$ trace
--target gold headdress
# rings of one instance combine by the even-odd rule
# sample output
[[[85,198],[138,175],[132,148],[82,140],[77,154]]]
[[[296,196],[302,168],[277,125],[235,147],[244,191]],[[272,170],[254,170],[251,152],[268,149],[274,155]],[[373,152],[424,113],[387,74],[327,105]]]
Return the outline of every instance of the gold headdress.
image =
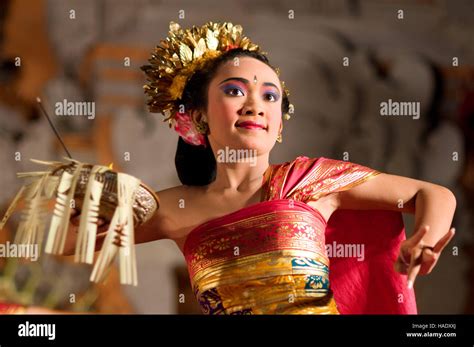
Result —
[[[242,26],[233,24],[228,22],[218,23],[209,22],[200,27],[194,26],[190,29],[183,30],[176,22],[170,22],[169,36],[156,47],[149,61],[149,65],[142,66],[142,70],[146,73],[148,82],[144,87],[145,92],[149,98],[147,103],[151,112],[161,113],[165,116],[164,120],[169,122],[170,127],[174,124],[177,132],[189,143],[196,145],[205,144],[204,137],[196,128],[188,114],[179,112],[179,102],[187,82],[196,71],[205,67],[209,62],[230,50],[238,48],[250,51],[255,51],[265,54],[258,45],[252,43],[248,37],[244,36]],[[281,83],[287,95],[289,94],[283,82]],[[289,119],[289,115],[285,115],[285,119]]]

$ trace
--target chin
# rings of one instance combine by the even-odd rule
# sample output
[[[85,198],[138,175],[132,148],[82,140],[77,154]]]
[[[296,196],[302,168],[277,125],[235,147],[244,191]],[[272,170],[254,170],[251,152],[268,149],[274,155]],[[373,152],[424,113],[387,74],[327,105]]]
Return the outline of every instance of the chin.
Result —
[[[219,138],[214,138],[212,142],[220,143],[222,147],[226,147],[236,149],[247,149],[256,150],[258,154],[268,152],[273,148],[275,141],[270,139],[269,133],[253,133],[245,134],[233,132],[227,136],[219,136]]]
[[[258,154],[263,153],[269,151],[273,146],[271,142],[266,139],[259,138],[253,137],[255,138],[249,137],[240,137],[236,144],[235,148],[239,148],[252,149],[257,151]]]

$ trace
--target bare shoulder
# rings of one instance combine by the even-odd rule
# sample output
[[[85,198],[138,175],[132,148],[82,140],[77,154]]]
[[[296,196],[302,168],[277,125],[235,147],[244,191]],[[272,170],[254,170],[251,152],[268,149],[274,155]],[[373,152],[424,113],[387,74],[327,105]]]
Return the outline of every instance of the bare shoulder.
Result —
[[[158,196],[160,200],[160,208],[163,204],[164,206],[163,202],[167,202],[176,198],[178,198],[188,191],[190,187],[182,185],[172,187],[155,192]]]

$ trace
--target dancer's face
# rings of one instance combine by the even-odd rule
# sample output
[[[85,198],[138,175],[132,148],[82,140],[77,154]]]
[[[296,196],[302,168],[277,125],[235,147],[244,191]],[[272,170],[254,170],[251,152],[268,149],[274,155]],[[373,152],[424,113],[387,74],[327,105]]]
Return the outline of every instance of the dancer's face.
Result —
[[[282,89],[280,81],[275,71],[263,62],[250,57],[239,57],[225,63],[219,67],[216,74],[210,83],[208,91],[208,105],[206,114],[210,130],[209,141],[213,149],[228,147],[236,149],[256,149],[258,154],[269,152],[274,145],[281,125],[282,117]]]

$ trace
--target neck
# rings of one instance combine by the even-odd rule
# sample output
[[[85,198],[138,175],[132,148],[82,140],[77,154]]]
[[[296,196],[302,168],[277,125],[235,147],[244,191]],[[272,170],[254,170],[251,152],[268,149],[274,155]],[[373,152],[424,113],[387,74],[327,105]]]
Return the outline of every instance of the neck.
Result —
[[[263,176],[269,165],[269,153],[258,155],[252,158],[252,160],[245,162],[228,162],[219,160],[219,156],[215,153],[216,161],[216,179],[207,187],[217,190],[230,190],[238,192],[244,192],[253,191],[261,187]]]

